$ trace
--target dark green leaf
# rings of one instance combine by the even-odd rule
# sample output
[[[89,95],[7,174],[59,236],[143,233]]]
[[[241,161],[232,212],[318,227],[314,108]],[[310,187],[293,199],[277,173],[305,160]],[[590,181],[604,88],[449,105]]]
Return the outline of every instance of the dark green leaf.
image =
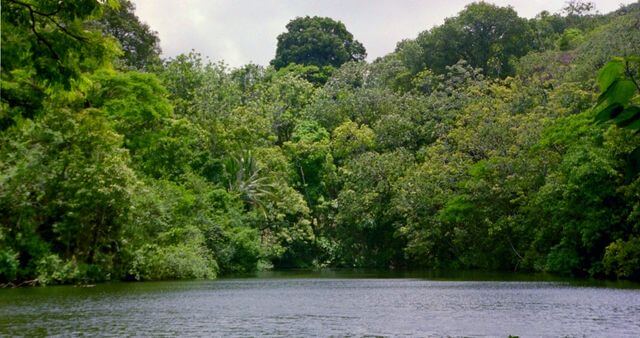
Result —
[[[625,128],[633,130],[638,130],[636,131],[640,132],[640,119],[636,119],[635,121],[625,127]]]
[[[631,124],[636,120],[640,119],[640,106],[630,106],[625,109],[614,120],[617,125],[621,127],[625,127]]]
[[[599,122],[605,122],[609,120],[614,118],[616,116],[623,110],[623,106],[617,103],[614,103],[610,105],[601,110],[596,113],[595,120]]]

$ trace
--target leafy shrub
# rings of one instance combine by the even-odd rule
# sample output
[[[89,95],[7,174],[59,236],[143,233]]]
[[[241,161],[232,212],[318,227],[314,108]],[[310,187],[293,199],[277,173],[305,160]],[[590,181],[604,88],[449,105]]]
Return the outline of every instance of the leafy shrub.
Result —
[[[220,259],[224,270],[230,272],[248,272],[255,271],[262,256],[258,231],[255,229],[244,227],[237,227],[229,230],[226,234],[227,238],[227,242],[223,249],[219,251]]]
[[[37,278],[39,283],[43,285],[52,284],[57,284],[72,283],[78,281],[81,277],[81,272],[75,259],[65,262],[57,254],[50,254],[40,259],[37,264]]]
[[[17,274],[19,264],[18,259],[18,254],[10,249],[2,249],[0,252],[0,281],[11,281],[15,279]]]
[[[620,239],[610,244],[606,249],[603,260],[603,264],[606,272],[619,278],[627,278],[636,279],[640,277],[640,237],[632,237],[626,241],[620,240]]]
[[[154,244],[146,244],[135,252],[128,274],[136,280],[157,280],[180,279],[204,279],[215,278],[218,268],[215,260],[207,256],[205,250],[199,247],[187,244],[180,244],[161,247]]]

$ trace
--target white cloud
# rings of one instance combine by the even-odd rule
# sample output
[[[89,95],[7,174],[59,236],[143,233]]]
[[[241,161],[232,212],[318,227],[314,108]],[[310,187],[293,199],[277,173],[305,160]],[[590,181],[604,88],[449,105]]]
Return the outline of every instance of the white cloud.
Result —
[[[463,0],[280,0],[135,0],[137,15],[159,33],[164,56],[171,57],[194,49],[215,61],[222,60],[234,67],[251,62],[266,65],[275,55],[277,36],[285,30],[285,25],[294,17],[309,15],[327,16],[344,22],[348,30],[366,47],[369,61],[394,50],[396,43],[405,38],[413,38],[420,32],[442,23],[446,17],[453,16],[472,1]],[[566,0],[494,0],[489,1],[501,6],[511,5],[521,16],[532,17],[543,10],[557,13],[564,5]],[[634,0],[595,0],[596,9],[603,13],[619,8],[619,2],[630,3]]]

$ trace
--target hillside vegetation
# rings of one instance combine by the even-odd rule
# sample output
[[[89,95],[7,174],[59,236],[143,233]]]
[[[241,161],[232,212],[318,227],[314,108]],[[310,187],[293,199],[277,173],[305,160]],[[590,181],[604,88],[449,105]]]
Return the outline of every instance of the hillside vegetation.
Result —
[[[520,18],[513,9],[482,2],[467,5],[459,14],[409,40],[399,42],[395,51],[368,64],[365,47],[341,23],[325,17],[295,18],[279,38],[272,66],[248,65],[234,69],[206,60],[194,51],[162,61],[157,35],[134,15],[134,6],[127,1],[67,0],[2,0],[0,151],[0,282],[46,284],[125,280],[212,278],[220,274],[271,268],[361,267],[541,271],[577,276],[640,279],[640,37],[640,2],[607,14],[594,14],[590,3],[571,2],[561,14],[541,13],[533,19]]]

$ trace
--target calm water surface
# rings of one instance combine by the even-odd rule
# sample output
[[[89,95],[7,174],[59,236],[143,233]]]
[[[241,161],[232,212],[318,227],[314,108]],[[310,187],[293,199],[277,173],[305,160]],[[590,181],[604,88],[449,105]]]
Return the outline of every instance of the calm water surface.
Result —
[[[637,284],[600,284],[552,280],[534,276],[462,275],[447,277],[419,274],[387,274],[343,272],[320,272],[312,273],[292,272],[288,273],[264,273],[252,278],[227,278],[214,281],[127,283],[101,284],[91,288],[65,286],[0,290],[0,336],[29,335],[128,335],[151,336],[167,335],[198,336],[458,336],[547,336],[640,337],[640,290]]]

